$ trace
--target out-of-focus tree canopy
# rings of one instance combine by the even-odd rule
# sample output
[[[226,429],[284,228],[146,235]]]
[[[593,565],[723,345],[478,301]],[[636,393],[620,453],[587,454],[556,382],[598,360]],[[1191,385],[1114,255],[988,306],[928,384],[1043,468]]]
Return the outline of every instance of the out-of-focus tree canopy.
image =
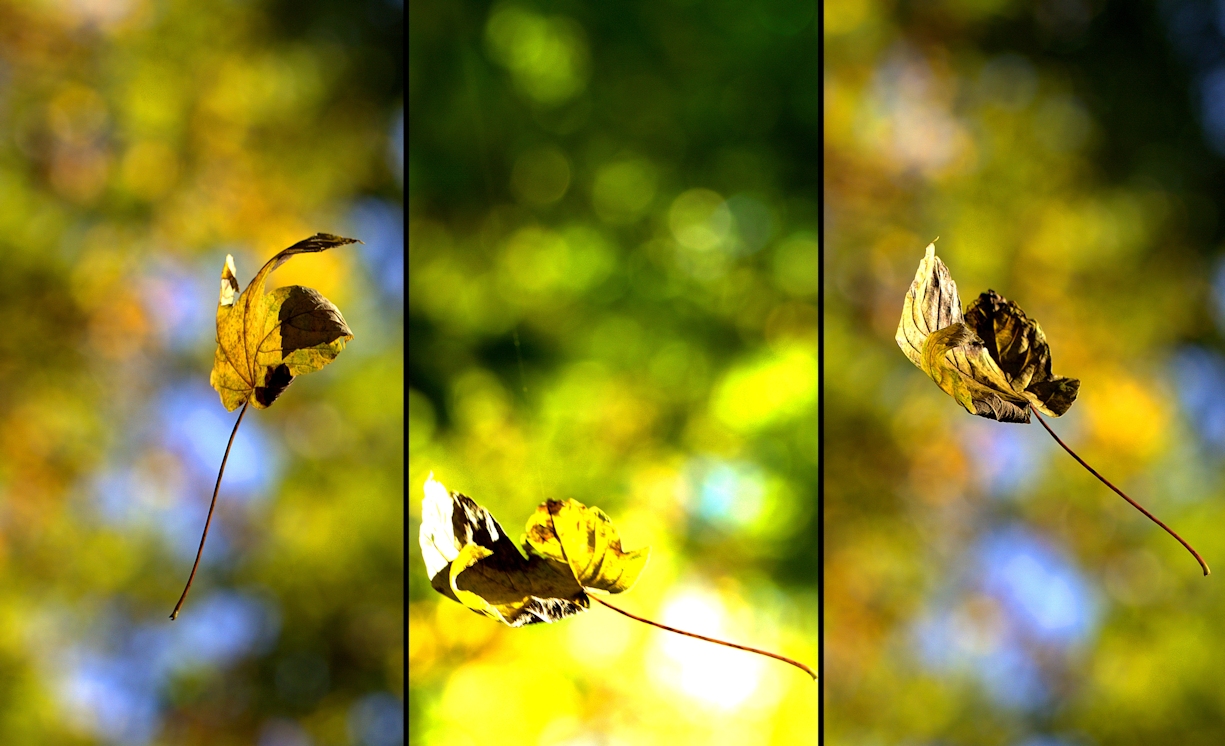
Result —
[[[1194,2],[849,2],[825,4],[825,475],[826,743],[835,744],[1087,745],[1219,742],[1225,727],[1221,682],[1225,645],[1217,629],[1224,614],[1225,438],[1225,245],[1225,26],[1220,5]],[[1218,569],[1207,579],[1181,546],[1069,459],[1038,425],[1004,424],[970,416],[909,362],[894,340],[904,297],[925,247],[934,237],[966,303],[989,288],[1020,304],[1047,334],[1055,373],[1081,379],[1079,399],[1052,427],[1088,462],[1181,533]]]
[[[398,743],[402,738],[403,253],[403,106],[402,9],[397,2],[195,2],[144,0],[0,3],[0,495],[0,744],[257,744],[261,746]],[[234,255],[243,287],[272,254],[320,230],[358,237],[366,243],[298,259],[273,275],[273,285],[303,284],[317,289],[339,306],[356,336],[337,363],[290,386],[272,410],[248,413],[234,443],[200,571],[178,622],[168,619],[194,558],[218,466],[233,420],[210,385],[219,281],[227,252]]]
[[[487,507],[516,541],[527,518],[544,499],[573,499],[608,512],[627,550],[651,545],[651,557],[634,588],[615,599],[625,609],[678,627],[788,654],[815,667],[818,648],[817,455],[817,203],[819,82],[815,6],[810,2],[453,3],[426,0],[411,5],[409,75],[409,635],[410,743],[437,746],[485,743],[494,735],[526,744],[789,744],[814,742],[817,732],[817,689],[810,678],[783,663],[658,631],[599,607],[560,622],[512,629],[473,613],[432,589],[416,542],[424,484],[429,474]]]

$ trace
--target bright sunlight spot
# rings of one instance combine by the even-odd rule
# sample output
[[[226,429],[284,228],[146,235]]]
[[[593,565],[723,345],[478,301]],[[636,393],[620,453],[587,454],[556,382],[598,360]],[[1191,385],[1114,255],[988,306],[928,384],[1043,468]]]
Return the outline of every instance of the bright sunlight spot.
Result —
[[[657,641],[658,656],[653,657],[652,676],[661,684],[707,704],[723,708],[738,707],[752,696],[760,685],[766,660],[760,656],[668,632]],[[723,640],[729,633],[725,628],[725,609],[716,595],[689,590],[673,598],[662,610],[662,624]]]

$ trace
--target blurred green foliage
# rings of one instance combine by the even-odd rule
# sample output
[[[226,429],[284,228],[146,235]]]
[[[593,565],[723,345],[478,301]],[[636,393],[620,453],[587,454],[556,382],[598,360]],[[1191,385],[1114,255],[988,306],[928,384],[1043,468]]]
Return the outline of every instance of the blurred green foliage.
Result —
[[[819,568],[817,546],[817,196],[819,88],[815,7],[811,2],[450,3],[425,0],[410,7],[409,108],[409,742],[446,746],[483,743],[493,732],[546,746],[587,743],[808,744],[818,734],[817,690],[806,676],[784,664],[650,629],[602,608],[556,624],[507,629],[439,595],[430,587],[416,542],[423,485],[429,473],[514,525],[545,499],[574,499],[608,512],[627,547],[651,546],[651,560],[620,606],[664,623],[782,652],[816,666]]]
[[[387,744],[396,742],[403,694],[402,293],[385,279],[402,268],[402,8],[395,3],[86,1],[0,3],[0,316],[0,643],[0,742],[12,744]],[[236,254],[244,285],[271,254],[320,230],[362,237],[368,245],[301,260],[277,273],[276,283],[313,286],[340,305],[356,336],[342,362],[289,388],[274,410],[247,417],[235,443],[200,573],[178,622],[167,619],[190,568],[225,440],[233,421],[207,383],[213,355],[218,281],[226,253]]]
[[[889,2],[850,0],[825,4],[825,489],[825,721],[827,744],[1206,744],[1219,742],[1225,719],[1219,677],[1225,646],[1214,631],[1225,605],[1218,575],[1205,579],[1185,551],[1061,452],[1038,425],[1003,425],[967,415],[906,359],[893,341],[904,296],[927,243],[934,238],[966,302],[989,287],[1018,303],[1046,330],[1056,373],[1081,379],[1080,399],[1053,427],[1092,465],[1180,532],[1216,567],[1224,562],[1220,421],[1222,200],[1225,166],[1213,142],[1212,59],[1220,60],[1219,6],[1177,2]]]

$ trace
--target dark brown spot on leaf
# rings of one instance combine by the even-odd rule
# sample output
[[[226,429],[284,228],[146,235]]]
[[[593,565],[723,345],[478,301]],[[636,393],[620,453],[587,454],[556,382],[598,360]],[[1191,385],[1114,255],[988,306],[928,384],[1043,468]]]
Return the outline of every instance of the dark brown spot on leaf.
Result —
[[[281,364],[275,367],[268,366],[265,370],[264,385],[255,387],[254,392],[256,402],[265,407],[270,406],[285,390],[294,378],[285,364]]]

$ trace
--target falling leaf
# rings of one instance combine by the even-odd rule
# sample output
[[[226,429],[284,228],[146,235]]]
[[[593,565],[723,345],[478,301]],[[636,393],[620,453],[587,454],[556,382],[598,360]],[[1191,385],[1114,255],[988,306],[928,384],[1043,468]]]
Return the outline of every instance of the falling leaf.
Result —
[[[269,407],[297,376],[318,370],[336,358],[353,335],[337,308],[315,290],[300,286],[283,287],[265,295],[264,287],[269,274],[297,254],[317,252],[360,241],[324,233],[318,233],[276,254],[260,270],[244,292],[240,294],[233,257],[228,254],[222,271],[217,316],[217,345],[210,381],[228,412],[242,406],[224,452],[197,555],[183,592],[170,617],[176,619],[186,599],[200,562],[225,467],[235,436],[249,405],[262,409]]]
[[[426,483],[419,540],[432,587],[475,611],[514,627],[558,620],[584,611],[591,605],[586,591],[594,589],[616,594],[629,589],[647,561],[648,548],[622,553],[615,528],[603,512],[574,501],[546,501],[529,520],[526,540],[522,546],[510,540],[492,514],[465,495],[448,490],[431,475]]]
[[[934,253],[934,244],[929,244],[905,299],[896,339],[904,354],[970,413],[1001,421],[1028,423],[1031,408],[1051,437],[1089,472],[1177,540],[1194,556],[1206,577],[1211,571],[1201,555],[1180,535],[1096,471],[1057,436],[1039,412],[1058,418],[1076,401],[1080,380],[1052,375],[1050,351],[1043,330],[1016,305],[991,290],[982,293],[962,315],[956,286],[946,266]]]
[[[228,255],[222,273],[217,319],[217,346],[210,383],[219,392],[223,404],[229,412],[248,401],[260,410],[270,406],[295,377],[318,370],[336,358],[353,335],[336,306],[313,289],[294,285],[264,293],[264,287],[269,274],[297,254],[318,252],[359,241],[329,234],[319,233],[278,253],[268,261],[240,296],[233,257]]]
[[[540,505],[530,519],[520,545],[512,542],[489,512],[465,495],[448,490],[430,474],[426,482],[419,541],[430,582],[437,591],[474,611],[513,627],[558,620],[588,610],[592,599],[626,617],[674,633],[780,660],[798,668],[817,680],[816,672],[803,664],[782,655],[673,628],[630,613],[589,592],[619,593],[630,589],[647,563],[649,547],[624,553],[615,526],[604,512],[572,500],[548,500]]]
[[[1079,387],[1079,380],[1052,375],[1050,350],[1039,324],[1029,319],[1019,307],[990,290],[977,297],[963,317],[956,285],[944,263],[934,254],[934,244],[929,244],[906,297],[895,340],[907,357],[970,413],[1005,422],[1029,423],[1029,404],[1054,417],[1064,414],[1074,401]]]

